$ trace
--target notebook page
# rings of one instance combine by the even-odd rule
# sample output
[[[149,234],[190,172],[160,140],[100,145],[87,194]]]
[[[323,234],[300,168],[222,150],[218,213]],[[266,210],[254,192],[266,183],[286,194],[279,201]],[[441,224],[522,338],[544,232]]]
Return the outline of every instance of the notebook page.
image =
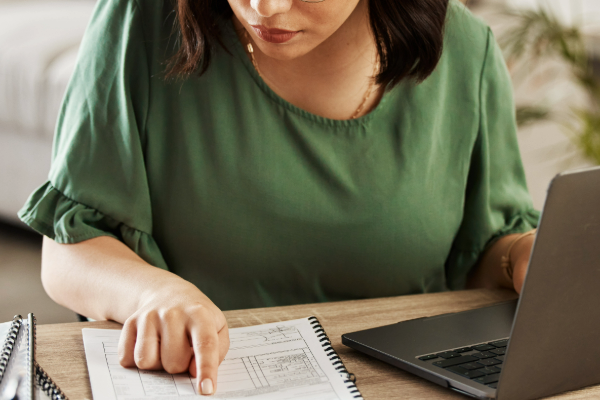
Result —
[[[345,375],[338,372],[328,357],[308,318],[249,327],[230,329],[230,348],[218,372],[217,391],[213,398],[226,399],[249,398],[271,399],[341,400],[362,398],[356,388],[344,382]],[[208,398],[197,394],[192,379],[187,373],[171,375],[164,371],[146,371],[135,368],[124,368],[119,365],[117,350],[120,330],[83,329],[83,339],[94,399],[130,400],[151,398],[174,399],[189,397]]]
[[[5,370],[4,377],[0,382],[0,399],[9,398],[14,397],[15,391],[16,393],[17,387],[14,383],[8,383],[7,374]],[[12,322],[11,321],[2,323],[0,325],[0,348],[3,348],[5,341],[7,338],[8,331],[11,326]]]

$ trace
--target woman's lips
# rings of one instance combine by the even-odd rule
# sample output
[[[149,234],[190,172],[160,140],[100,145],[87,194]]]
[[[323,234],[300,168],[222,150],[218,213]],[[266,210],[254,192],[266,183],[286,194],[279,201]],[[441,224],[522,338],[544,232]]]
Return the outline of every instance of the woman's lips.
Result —
[[[292,39],[292,38],[301,31],[291,31],[273,28],[269,29],[261,25],[251,25],[258,37],[267,42],[274,43],[283,43],[288,41]]]

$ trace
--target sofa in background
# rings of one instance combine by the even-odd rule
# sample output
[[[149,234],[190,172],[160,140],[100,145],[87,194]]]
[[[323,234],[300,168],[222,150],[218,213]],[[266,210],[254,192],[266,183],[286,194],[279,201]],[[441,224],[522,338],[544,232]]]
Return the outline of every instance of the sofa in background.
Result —
[[[63,95],[74,66],[79,45],[95,4],[93,0],[0,0],[0,221],[18,224],[17,213],[31,192],[46,180],[50,164],[53,132]]]

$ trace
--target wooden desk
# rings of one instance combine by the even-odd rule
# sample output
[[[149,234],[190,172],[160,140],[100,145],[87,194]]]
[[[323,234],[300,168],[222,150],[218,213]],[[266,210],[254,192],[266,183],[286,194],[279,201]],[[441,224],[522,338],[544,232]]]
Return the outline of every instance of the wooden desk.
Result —
[[[358,387],[365,399],[463,399],[467,398],[353,350],[341,344],[341,334],[415,318],[471,309],[515,298],[515,294],[509,291],[473,290],[467,291],[441,293],[355,301],[245,310],[227,311],[225,315],[231,328],[295,319],[314,315],[319,319],[349,371],[356,375]],[[83,327],[96,328],[119,329],[120,325],[113,322],[77,323],[49,325],[39,325],[37,329],[37,356],[39,364],[46,370],[71,400],[92,399],[81,332]],[[562,399],[600,399],[600,385],[554,397]]]

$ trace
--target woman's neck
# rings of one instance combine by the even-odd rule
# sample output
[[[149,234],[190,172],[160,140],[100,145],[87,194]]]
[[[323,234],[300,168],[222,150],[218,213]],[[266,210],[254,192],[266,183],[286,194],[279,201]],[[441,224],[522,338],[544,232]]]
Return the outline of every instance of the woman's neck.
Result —
[[[379,101],[383,93],[383,88],[376,87],[365,102],[365,96],[371,85],[377,57],[375,42],[369,25],[366,2],[360,2],[352,14],[336,32],[309,53],[291,60],[279,60],[261,53],[259,47],[254,45],[254,56],[262,77],[268,86],[283,99],[311,113],[333,119],[348,119],[353,116],[358,108],[363,105],[362,111],[358,116],[368,113]],[[243,26],[234,17],[234,23],[240,39],[245,46],[250,38],[243,34]]]

